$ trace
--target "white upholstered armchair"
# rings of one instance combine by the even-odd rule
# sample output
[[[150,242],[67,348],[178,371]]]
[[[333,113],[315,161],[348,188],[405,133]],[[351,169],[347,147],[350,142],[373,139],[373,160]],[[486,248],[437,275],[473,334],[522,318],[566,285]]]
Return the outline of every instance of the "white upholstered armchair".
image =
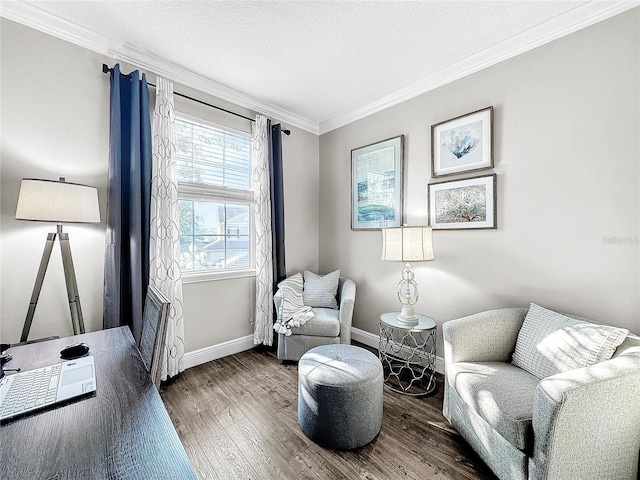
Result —
[[[521,334],[528,310],[524,308],[509,308],[484,312],[443,323],[446,372],[443,412],[445,416],[501,480],[550,479],[600,480],[604,479],[637,480],[640,451],[640,337],[622,332],[622,343],[611,348],[612,358],[589,365],[539,377],[512,363],[512,358],[537,373],[536,368],[544,367],[545,358],[529,364],[518,352],[517,343],[535,336],[548,325],[547,319],[537,320],[527,335]],[[572,353],[565,360],[572,361],[581,354],[573,349],[579,328],[562,327],[561,331],[574,345],[552,355],[551,334],[540,336],[534,341],[534,357],[540,353],[556,361],[566,352]],[[619,335],[607,330],[603,337]]]
[[[298,327],[292,327],[290,336],[279,332],[278,337],[277,355],[279,359],[284,360],[298,361],[302,355],[312,348],[322,345],[340,343],[351,344],[351,330],[356,288],[355,281],[340,276],[337,289],[336,302],[339,309],[327,308],[310,308],[314,315],[305,324]],[[279,289],[274,296],[276,311],[280,316],[282,300],[282,289]]]

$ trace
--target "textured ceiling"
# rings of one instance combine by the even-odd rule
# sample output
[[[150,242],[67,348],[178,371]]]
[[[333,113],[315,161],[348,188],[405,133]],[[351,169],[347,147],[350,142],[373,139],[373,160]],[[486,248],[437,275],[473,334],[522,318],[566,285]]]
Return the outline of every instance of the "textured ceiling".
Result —
[[[115,51],[126,47],[183,68],[240,92],[265,105],[272,105],[318,125],[328,124],[387,98],[459,63],[491,51],[502,44],[569,15],[594,2],[582,1],[257,1],[51,1],[26,2],[67,21],[75,28],[80,27],[111,40],[111,49]],[[599,9],[619,3],[599,1]]]

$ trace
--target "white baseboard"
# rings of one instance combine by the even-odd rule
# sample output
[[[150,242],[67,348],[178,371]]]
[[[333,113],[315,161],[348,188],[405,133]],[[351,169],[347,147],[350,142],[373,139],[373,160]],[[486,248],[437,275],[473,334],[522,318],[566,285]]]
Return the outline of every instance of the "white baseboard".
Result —
[[[357,328],[352,328],[351,333],[352,339],[371,347],[375,348],[379,348],[380,336]],[[445,364],[444,360],[441,356],[436,356],[435,368],[436,372],[444,375],[445,369],[444,370]]]
[[[253,334],[242,337],[200,349],[190,352],[185,353],[184,358],[184,365],[186,369],[214,360],[254,348]],[[352,328],[352,339],[371,347],[378,348],[380,339],[379,335],[374,334],[357,328]],[[444,374],[444,359],[437,355],[435,368],[437,373]]]
[[[245,351],[255,347],[252,334],[242,337],[207,347],[202,348],[194,351],[185,353],[184,358],[184,365],[186,369],[217,359]]]

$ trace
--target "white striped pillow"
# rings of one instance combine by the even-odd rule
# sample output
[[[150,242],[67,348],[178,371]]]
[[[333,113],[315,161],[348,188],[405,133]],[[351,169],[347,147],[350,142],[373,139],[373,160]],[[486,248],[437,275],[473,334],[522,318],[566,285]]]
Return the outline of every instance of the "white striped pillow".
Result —
[[[323,276],[304,270],[304,286],[303,295],[304,305],[314,307],[338,309],[336,296],[340,274],[340,269]]]

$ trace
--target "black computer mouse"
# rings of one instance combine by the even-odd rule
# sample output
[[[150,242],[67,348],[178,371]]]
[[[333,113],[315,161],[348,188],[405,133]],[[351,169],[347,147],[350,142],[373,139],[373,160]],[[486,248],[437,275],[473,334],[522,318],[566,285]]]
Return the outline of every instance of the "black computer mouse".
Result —
[[[66,347],[60,352],[60,357],[67,360],[75,359],[86,355],[89,351],[89,346],[85,343],[76,343],[78,344],[73,344]]]

